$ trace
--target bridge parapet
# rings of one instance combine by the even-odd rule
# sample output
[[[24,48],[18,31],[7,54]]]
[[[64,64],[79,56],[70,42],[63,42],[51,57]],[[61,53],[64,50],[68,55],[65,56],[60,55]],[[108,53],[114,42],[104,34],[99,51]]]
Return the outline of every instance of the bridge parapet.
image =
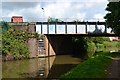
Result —
[[[8,24],[10,27],[10,28],[18,30],[24,30],[22,31],[28,30],[30,32],[36,32],[36,23],[34,22],[23,22],[21,23],[17,22],[11,23],[13,22],[8,22]]]
[[[82,30],[84,33],[85,34],[89,33],[89,30],[95,30],[98,29],[98,26],[102,25],[104,29],[103,33],[107,33],[107,26],[106,22],[98,22],[100,21],[96,22],[90,22],[86,21],[88,22],[36,22],[36,25],[41,25],[39,26],[40,32],[40,34],[60,34],[58,33],[60,28],[61,29],[63,30],[61,31],[63,35],[64,34],[84,34],[79,31],[80,30]],[[72,31],[72,33],[69,33],[69,27]],[[45,30],[43,29],[46,29],[46,32],[44,33]],[[51,31],[52,28],[52,33]],[[91,29],[90,28],[91,26]],[[102,31],[101,32],[102,34]]]

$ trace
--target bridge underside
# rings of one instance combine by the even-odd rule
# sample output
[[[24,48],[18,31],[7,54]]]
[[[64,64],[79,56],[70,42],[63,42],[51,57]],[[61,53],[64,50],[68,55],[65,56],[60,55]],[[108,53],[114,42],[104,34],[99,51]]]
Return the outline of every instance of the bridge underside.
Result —
[[[112,37],[117,36],[119,35],[111,34],[45,34],[45,39],[44,37],[45,41],[44,39],[45,42],[46,56],[49,56],[63,54],[76,54],[85,55],[83,54],[82,54],[84,47],[83,49],[83,44],[82,46],[80,41],[80,43],[75,43],[73,40],[73,38],[77,38],[82,39],[84,37]]]
[[[72,38],[69,36],[64,36],[64,37],[61,35],[57,36],[51,35],[46,35],[45,38],[45,43],[46,55],[49,56],[59,54],[67,54],[72,52]]]
[[[102,33],[98,34],[100,33],[91,33],[89,34],[45,34],[43,35],[50,36],[75,36],[88,37],[116,37],[120,36],[120,35],[114,34]]]

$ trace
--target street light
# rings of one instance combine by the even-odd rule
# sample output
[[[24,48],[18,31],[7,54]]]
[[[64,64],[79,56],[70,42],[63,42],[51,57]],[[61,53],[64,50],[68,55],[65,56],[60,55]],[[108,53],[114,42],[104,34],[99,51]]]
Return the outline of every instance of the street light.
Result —
[[[44,8],[41,9],[44,10]]]
[[[44,8],[41,8],[43,12],[41,15],[42,15],[41,19],[40,19],[43,24],[44,20]],[[42,23],[41,26],[41,35],[43,33],[42,28]]]
[[[44,8],[42,8],[43,12],[43,16],[42,14],[43,18],[43,21],[41,22],[44,22]]]

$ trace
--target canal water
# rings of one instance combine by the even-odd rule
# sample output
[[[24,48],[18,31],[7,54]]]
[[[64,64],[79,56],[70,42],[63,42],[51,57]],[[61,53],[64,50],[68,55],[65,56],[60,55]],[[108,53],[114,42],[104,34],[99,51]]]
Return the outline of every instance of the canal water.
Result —
[[[36,58],[32,59],[20,60],[10,61],[2,62],[2,78],[58,78],[63,74],[70,70],[82,62],[80,58],[74,57],[71,55],[59,55],[50,57],[42,58]],[[104,51],[118,51],[118,49],[107,49]]]
[[[79,58],[72,57],[71,55],[57,55],[57,56],[42,58],[28,59],[24,60],[8,61],[2,63],[2,78],[59,78],[59,76],[65,73],[74,67],[78,64],[81,63],[81,59]]]

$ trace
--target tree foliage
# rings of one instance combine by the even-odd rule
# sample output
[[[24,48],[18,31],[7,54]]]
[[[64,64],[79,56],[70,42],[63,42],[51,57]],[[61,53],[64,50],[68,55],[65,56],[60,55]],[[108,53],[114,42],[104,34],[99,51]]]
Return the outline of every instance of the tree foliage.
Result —
[[[29,56],[29,52],[27,46],[26,44],[25,46],[26,34],[26,33],[22,31],[16,31],[12,29],[5,31],[4,32],[2,36],[2,53],[3,55],[12,54],[15,58],[22,57],[28,57]]]
[[[86,41],[88,42],[92,42],[91,41],[95,43],[96,45],[96,43],[100,43],[101,44],[105,41],[109,42],[111,40],[107,37],[86,37]]]
[[[64,22],[62,20],[50,17],[48,18],[48,22]]]
[[[6,31],[3,31],[2,38],[2,54],[6,56],[8,54],[14,55],[12,56],[15,58],[20,58],[29,57],[29,52],[27,44],[27,42],[29,38],[34,36],[35,38],[37,35],[37,33],[31,33],[27,31],[23,31],[11,29],[10,29]]]
[[[6,30],[10,29],[9,28],[9,26],[7,22],[1,21],[0,23],[0,27],[1,26],[3,31]]]
[[[120,1],[118,2],[110,2],[107,4],[107,8],[106,9],[108,12],[104,18],[105,18],[107,23],[108,27],[112,28],[113,32],[117,34],[120,34]]]

